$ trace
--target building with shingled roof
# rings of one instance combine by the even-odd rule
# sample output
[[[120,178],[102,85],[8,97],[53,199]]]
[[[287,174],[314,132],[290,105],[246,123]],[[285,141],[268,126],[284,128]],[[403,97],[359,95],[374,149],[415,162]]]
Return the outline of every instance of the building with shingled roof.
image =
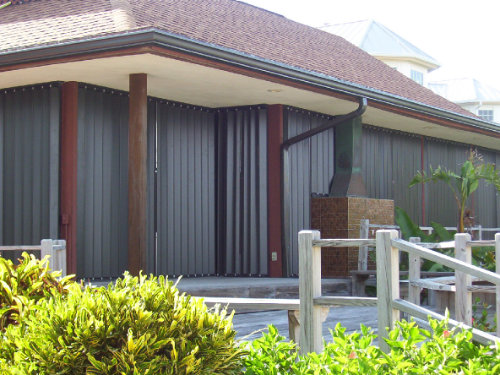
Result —
[[[427,82],[427,74],[440,67],[440,64],[432,57],[405,39],[382,24],[373,20],[362,20],[358,21],[331,25],[326,25],[319,28],[321,29],[344,38],[373,56],[420,84],[424,86]]]
[[[436,93],[459,105],[463,108],[477,115],[485,121],[500,123],[500,90],[490,86],[473,78],[461,78],[459,79],[449,79],[429,82],[428,87]]]
[[[487,161],[500,162],[499,129],[410,79],[339,36],[294,22],[280,15],[234,0],[49,0],[17,1],[0,9],[0,207],[0,244],[36,243],[42,238],[65,238],[68,244],[68,271],[86,278],[114,278],[127,269],[173,275],[294,276],[298,271],[297,232],[304,228],[322,229],[324,236],[358,236],[356,224],[363,217],[378,220],[393,218],[387,201],[403,207],[421,224],[434,220],[450,226],[455,223],[454,203],[443,187],[431,186],[408,190],[407,185],[414,172],[439,163],[455,169],[470,147],[478,148]],[[485,226],[498,226],[500,201],[491,188],[482,186],[474,206],[477,219]],[[347,250],[325,255],[323,276],[346,276],[356,255]]]

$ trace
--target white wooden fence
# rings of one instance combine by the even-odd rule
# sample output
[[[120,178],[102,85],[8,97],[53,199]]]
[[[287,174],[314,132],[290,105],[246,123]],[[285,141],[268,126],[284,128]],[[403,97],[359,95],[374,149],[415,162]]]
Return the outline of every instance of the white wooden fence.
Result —
[[[14,251],[40,251],[41,260],[48,255],[50,256],[49,263],[50,268],[55,271],[61,271],[63,277],[67,275],[66,264],[66,240],[59,240],[43,239],[40,245],[31,245],[9,246],[0,246],[0,256],[3,252]]]
[[[381,230],[376,232],[376,239],[320,239],[320,231],[300,231],[299,236],[299,247],[300,341],[300,348],[303,353],[322,350],[321,317],[323,308],[335,305],[376,305],[378,312],[378,324],[379,344],[382,349],[387,351],[388,347],[383,338],[387,337],[386,328],[393,328],[396,321],[399,320],[401,311],[411,315],[424,325],[429,316],[441,320],[446,317],[419,306],[420,288],[429,286],[426,279],[420,279],[420,259],[424,258],[446,266],[455,269],[455,300],[456,320],[449,319],[450,326],[460,325],[469,329],[472,318],[471,277],[490,282],[496,285],[496,299],[497,317],[500,317],[500,275],[471,265],[471,246],[496,246],[497,271],[500,271],[500,234],[496,234],[494,241],[472,241],[469,234],[457,234],[454,240],[442,246],[455,247],[456,258],[450,257],[429,249],[421,245],[399,239],[397,230]],[[376,245],[377,273],[377,297],[326,297],[321,295],[321,248],[371,246]],[[401,300],[399,292],[400,279],[399,262],[399,251],[408,252],[410,257],[409,283],[410,287],[409,301]],[[484,344],[500,342],[499,338],[489,333],[473,329],[474,340]]]
[[[383,229],[392,229],[400,231],[400,227],[396,225],[385,225],[370,223],[369,219],[360,219],[360,239],[366,239],[370,238],[370,232],[371,232]],[[358,271],[364,271],[368,269],[368,253],[369,249],[368,246],[360,246],[358,254]],[[484,233],[500,233],[500,228],[484,228],[480,225],[469,228],[470,232],[473,233],[478,240],[482,240]],[[419,228],[424,232],[430,234],[434,231],[433,227],[427,226],[420,226]],[[457,227],[445,227],[445,229],[450,230],[457,230]]]

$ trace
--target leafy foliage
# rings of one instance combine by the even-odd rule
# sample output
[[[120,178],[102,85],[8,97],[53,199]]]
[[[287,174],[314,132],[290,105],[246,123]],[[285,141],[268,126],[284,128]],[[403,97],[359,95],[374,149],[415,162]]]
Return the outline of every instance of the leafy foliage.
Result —
[[[440,224],[435,222],[431,222],[431,226],[433,230],[432,234],[428,234],[421,230],[417,224],[413,222],[407,213],[401,207],[395,207],[395,222],[400,228],[402,237],[407,241],[411,237],[419,237],[422,242],[435,242],[452,241],[454,238],[455,231],[449,231]],[[424,259],[420,270],[426,271],[441,272],[450,271],[450,268],[441,265]],[[401,258],[400,269],[408,269],[408,259],[407,256]],[[434,250],[453,257],[453,249],[442,249],[440,250]]]
[[[414,322],[401,321],[389,334],[388,344],[391,351],[386,354],[373,344],[377,338],[371,329],[361,325],[361,332],[346,334],[345,329],[338,324],[332,332],[333,342],[326,344],[323,352],[319,354],[311,353],[302,356],[295,353],[295,343],[286,342],[274,327],[269,327],[269,333],[264,333],[262,338],[246,345],[249,354],[245,359],[246,375],[259,375],[270,374],[274,375],[291,374],[315,375],[320,374],[443,374],[472,374],[476,375],[500,373],[500,350],[474,344],[471,340],[472,336],[471,332],[458,329],[448,329],[446,321],[441,322],[430,320],[432,332],[417,327]]]
[[[396,224],[400,227],[402,237],[406,240],[409,240],[410,237],[419,237],[422,242],[433,242],[452,241],[454,238],[455,231],[449,231],[441,224],[434,222],[429,223],[433,229],[432,234],[428,234],[421,230],[419,226],[411,220],[409,216],[403,209],[399,207],[395,207],[395,220]]]
[[[18,265],[14,265],[12,261],[4,258],[0,257],[0,331],[3,331],[9,324],[18,324],[38,302],[40,300],[54,293],[63,294],[67,294],[68,287],[72,282],[73,276],[68,276],[59,280],[60,272],[51,272],[49,269],[48,258],[41,260],[36,259],[34,256],[23,253]]]
[[[453,241],[456,231],[448,231],[445,227],[440,224],[435,222],[431,222],[431,226],[434,230],[430,235],[422,231],[417,224],[413,222],[407,213],[401,207],[395,207],[395,222],[400,228],[402,237],[407,240],[411,237],[419,237],[422,242],[434,242]],[[494,272],[496,268],[495,248],[491,246],[484,246],[482,247],[474,247],[472,250],[472,256],[473,264]],[[432,271],[436,272],[445,271],[451,271],[451,269],[424,259],[421,269],[424,271]],[[447,255],[454,257],[453,249],[443,249],[441,250],[435,250]],[[401,269],[407,268],[407,263],[401,263]]]
[[[477,296],[472,307],[472,326],[483,331],[488,332],[496,332],[497,322],[496,313],[492,321],[489,316],[488,311],[491,306],[487,302],[482,302],[480,298]]]
[[[460,170],[460,175],[451,170],[439,166],[434,170],[431,166],[429,175],[424,171],[417,173],[410,182],[409,186],[411,187],[417,184],[431,182],[443,182],[449,186],[457,204],[458,212],[458,232],[464,233],[464,215],[467,202],[472,193],[477,190],[480,181],[483,180],[487,183],[494,185],[496,189],[500,192],[500,173],[495,169],[495,165],[490,163],[484,164],[481,156],[476,151],[471,151],[468,160],[463,163]]]
[[[234,343],[235,332],[231,324],[232,316],[226,316],[226,310],[209,311],[202,301],[180,294],[174,285],[163,277],[147,277],[142,275],[138,278],[125,274],[123,278],[106,288],[80,288],[77,284],[70,286],[70,293],[65,297],[57,295],[43,301],[35,313],[28,316],[22,326],[11,326],[6,330],[0,350],[0,372],[7,374],[160,374],[233,374],[240,373],[242,351]]]

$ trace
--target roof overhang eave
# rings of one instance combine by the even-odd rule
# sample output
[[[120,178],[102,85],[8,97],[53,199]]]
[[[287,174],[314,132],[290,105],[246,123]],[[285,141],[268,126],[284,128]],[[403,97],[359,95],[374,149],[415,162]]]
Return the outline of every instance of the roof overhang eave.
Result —
[[[330,76],[269,60],[212,44],[202,42],[153,28],[149,28],[124,33],[109,35],[82,40],[72,41],[17,51],[12,51],[0,54],[0,68],[16,65],[20,65],[34,62],[123,49],[144,46],[156,46],[216,61],[222,63],[273,76],[310,86],[356,97],[365,97],[370,101],[425,115],[500,134],[500,127],[491,124],[478,118],[470,117],[418,102],[409,99]]]

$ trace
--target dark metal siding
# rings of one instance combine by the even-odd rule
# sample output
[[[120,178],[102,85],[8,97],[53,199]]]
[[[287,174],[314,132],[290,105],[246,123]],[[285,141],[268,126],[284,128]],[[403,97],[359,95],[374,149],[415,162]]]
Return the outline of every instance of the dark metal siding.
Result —
[[[157,162],[158,166],[156,199],[157,231],[156,272],[160,274],[177,275],[211,275],[216,273],[216,225],[215,154],[216,130],[214,114],[208,110],[177,103],[157,102],[149,106],[151,113],[155,105],[157,128]]]
[[[334,130],[332,129],[293,145],[289,149],[289,186],[290,192],[288,200],[284,205],[289,205],[290,209],[289,215],[284,224],[286,263],[286,274],[290,276],[298,274],[298,246],[297,233],[301,230],[310,228],[310,198],[312,193],[325,194],[329,192],[329,185],[334,173]],[[289,138],[324,124],[331,118],[327,116],[291,108],[285,108],[285,137]]]
[[[58,84],[46,84],[38,86],[18,88],[0,91],[0,167],[1,171],[0,192],[0,245],[16,245],[39,244],[42,238],[58,238],[59,154],[60,107],[60,89]]]
[[[362,167],[363,177],[367,191],[368,197],[383,199],[394,199],[395,205],[404,208],[415,221],[420,222],[422,217],[421,202],[421,189],[417,186],[410,189],[408,185],[411,179],[421,167],[421,141],[420,137],[380,129],[364,125],[363,132],[363,163]]]
[[[481,181],[477,190],[473,195],[473,201],[470,205],[472,209],[474,218],[476,224],[480,224],[484,227],[498,227],[500,224],[500,212],[499,208],[500,198],[500,193],[491,185]],[[496,164],[498,170],[500,170],[500,164],[496,161],[500,158],[500,153],[489,150],[482,149],[478,149],[479,154],[482,156],[485,163],[491,163]]]
[[[429,224],[432,220],[446,226],[456,226],[458,216],[456,204],[452,194],[450,188],[443,183],[427,183],[425,187],[426,195],[425,203],[426,213],[426,223]],[[458,144],[432,139],[426,138],[424,150],[424,165],[429,173],[429,166],[435,168],[440,165],[448,169],[458,172],[459,166],[466,160],[469,147],[466,145]]]
[[[467,159],[470,146],[457,143],[382,129],[370,126],[364,126],[363,133],[363,176],[369,197],[394,199],[395,205],[404,208],[415,222],[428,225],[432,220],[447,226],[456,226],[458,217],[457,208],[450,188],[443,183],[428,183],[424,185],[425,216],[423,221],[422,198],[422,188],[421,184],[408,189],[408,184],[417,171],[421,168],[423,155],[423,165],[428,174],[430,165],[434,168],[440,166],[458,172],[459,166]],[[476,223],[488,227],[499,225],[499,195],[491,185],[481,183],[468,207],[472,208]],[[500,153],[484,149],[478,149],[485,162],[496,163],[499,159]]]
[[[218,164],[219,168],[218,177],[218,236],[219,256],[218,273],[232,275],[268,275],[267,243],[267,109],[254,107],[226,109],[218,111]]]
[[[128,97],[126,93],[119,93],[101,88],[83,86],[79,88],[78,109],[78,176],[77,199],[77,265],[78,275],[82,277],[118,277],[127,269],[128,250],[127,239],[128,211]]]

